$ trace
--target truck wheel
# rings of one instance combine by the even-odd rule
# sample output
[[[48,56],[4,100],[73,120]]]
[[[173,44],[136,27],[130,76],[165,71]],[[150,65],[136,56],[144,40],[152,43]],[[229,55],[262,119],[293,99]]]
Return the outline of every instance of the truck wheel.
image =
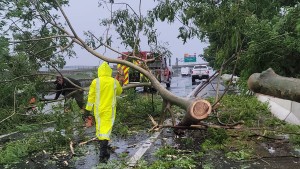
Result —
[[[170,88],[170,83],[166,83],[166,87],[169,88]]]
[[[192,81],[194,84],[195,80],[195,79],[192,75]]]

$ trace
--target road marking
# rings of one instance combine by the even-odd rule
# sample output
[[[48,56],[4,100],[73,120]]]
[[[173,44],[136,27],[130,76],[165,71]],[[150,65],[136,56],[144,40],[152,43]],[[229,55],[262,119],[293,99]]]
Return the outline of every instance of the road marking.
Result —
[[[157,137],[160,135],[161,131],[162,130],[155,132],[152,136],[145,141],[145,142],[137,151],[129,160],[127,163],[129,167],[134,167],[138,161],[150,147],[152,144],[152,143],[156,141]]]

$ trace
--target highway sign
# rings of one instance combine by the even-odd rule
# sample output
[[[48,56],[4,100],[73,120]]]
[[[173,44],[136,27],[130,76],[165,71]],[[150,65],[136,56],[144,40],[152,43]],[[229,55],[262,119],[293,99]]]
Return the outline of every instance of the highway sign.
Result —
[[[196,62],[196,57],[184,57],[184,62]]]

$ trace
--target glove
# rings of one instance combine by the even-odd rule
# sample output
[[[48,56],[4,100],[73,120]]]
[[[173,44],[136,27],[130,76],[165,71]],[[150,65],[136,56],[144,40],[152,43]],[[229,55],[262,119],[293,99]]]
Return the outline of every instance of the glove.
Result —
[[[83,121],[87,121],[85,120],[90,116],[92,116],[90,111],[86,110],[84,110],[84,114],[83,112],[82,117]]]

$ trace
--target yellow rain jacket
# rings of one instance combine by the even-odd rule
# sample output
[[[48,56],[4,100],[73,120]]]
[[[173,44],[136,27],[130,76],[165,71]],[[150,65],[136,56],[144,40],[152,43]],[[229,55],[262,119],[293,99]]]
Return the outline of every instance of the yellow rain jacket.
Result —
[[[103,62],[98,69],[98,78],[93,80],[90,86],[88,97],[88,101],[86,106],[86,110],[91,111],[94,107],[94,112],[96,127],[96,135],[99,140],[110,140],[110,136],[114,122],[115,118],[116,110],[116,96],[122,94],[122,88],[118,81],[112,77],[112,70],[109,66],[107,62]]]

